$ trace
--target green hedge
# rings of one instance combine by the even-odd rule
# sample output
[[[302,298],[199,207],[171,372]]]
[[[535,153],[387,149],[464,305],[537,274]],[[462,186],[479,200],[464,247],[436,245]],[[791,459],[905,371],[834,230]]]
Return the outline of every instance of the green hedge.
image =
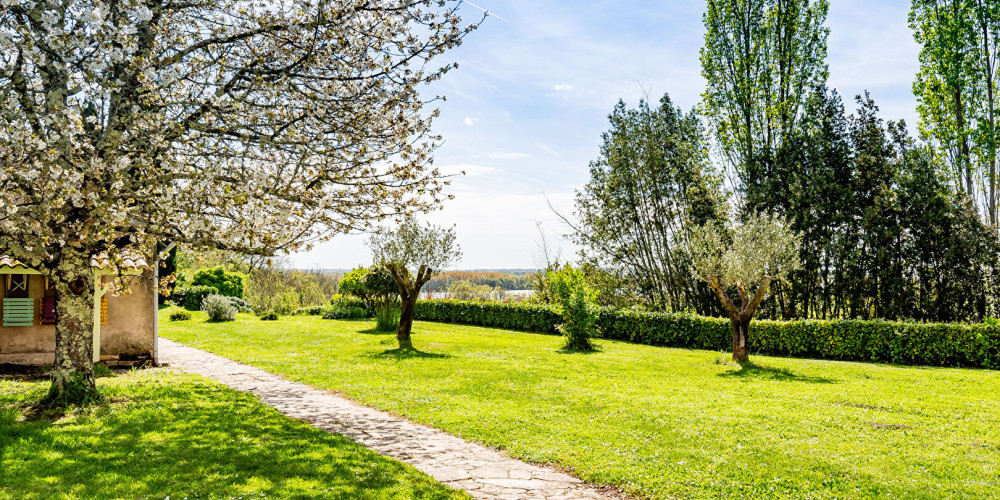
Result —
[[[749,349],[751,353],[768,355],[928,366],[955,366],[1000,369],[1000,325],[943,324],[848,320],[799,320],[795,321],[754,321],[751,325]],[[727,351],[731,349],[731,333],[729,319],[682,314],[602,310],[598,319],[601,337],[649,345]],[[555,325],[561,321],[560,316],[547,306],[447,300],[417,301],[415,319],[547,333],[556,333]]]
[[[420,320],[473,325],[553,334],[557,333],[555,325],[561,322],[561,317],[550,308],[545,306],[487,302],[448,300],[418,300],[415,307],[414,318]]]

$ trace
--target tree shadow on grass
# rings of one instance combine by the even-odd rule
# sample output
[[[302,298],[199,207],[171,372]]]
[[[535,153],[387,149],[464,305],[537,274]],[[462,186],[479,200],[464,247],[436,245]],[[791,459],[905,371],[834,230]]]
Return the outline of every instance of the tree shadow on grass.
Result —
[[[379,353],[371,353],[366,356],[370,358],[383,359],[388,359],[392,358],[397,360],[416,359],[441,359],[452,358],[453,356],[449,354],[435,353],[431,353],[412,348],[407,349],[399,348],[388,349]]]
[[[58,425],[51,419],[24,421],[0,393],[0,462],[17,464],[15,468],[0,475],[0,490],[11,494],[12,498],[46,498],[73,496],[84,490],[88,496],[107,498],[175,497],[220,498],[241,490],[247,497],[298,498],[455,498],[431,480],[395,461],[375,454],[336,434],[330,434],[283,416],[259,402],[254,396],[238,393],[214,384],[189,379],[169,378],[166,384],[155,379],[137,386],[110,391],[129,398],[129,402],[81,410],[70,425]],[[44,478],[60,479],[51,483]]]
[[[363,330],[359,330],[358,333],[362,334],[371,335],[395,335],[397,330],[379,330],[374,327],[367,329]]]
[[[830,384],[838,382],[837,380],[825,377],[821,377],[802,375],[797,374],[786,368],[778,368],[761,365],[751,362],[743,362],[740,370],[726,372],[718,374],[718,377],[752,379],[797,382]]]
[[[581,355],[598,354],[603,352],[603,349],[599,346],[595,345],[590,349],[572,349],[565,347],[559,348],[556,352],[560,354]]]

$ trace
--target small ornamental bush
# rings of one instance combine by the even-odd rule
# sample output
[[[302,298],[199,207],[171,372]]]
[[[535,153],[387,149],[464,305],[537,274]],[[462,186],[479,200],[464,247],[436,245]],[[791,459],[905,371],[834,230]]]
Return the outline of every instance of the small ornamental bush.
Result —
[[[263,321],[275,321],[279,319],[279,315],[276,313],[272,311],[267,311],[269,312],[265,312],[260,315],[259,319]]]
[[[356,305],[341,304],[339,303],[328,306],[322,311],[322,319],[343,319],[354,320],[367,318],[369,315],[363,307]]]
[[[582,270],[570,267],[566,267],[556,271],[550,271],[547,276],[553,298],[556,300],[556,309],[562,316],[562,323],[557,327],[566,338],[565,350],[588,351],[594,350],[589,338],[596,336],[597,330],[597,318],[598,308],[596,302],[596,294],[586,283]]]
[[[177,311],[171,313],[169,317],[170,321],[186,321],[191,319],[191,314],[187,311]]]
[[[375,320],[376,318],[376,331],[394,331],[399,328],[400,318],[400,304],[385,304],[387,305],[382,305],[376,309]]]
[[[186,309],[192,311],[196,311],[201,310],[204,299],[210,295],[218,295],[218,289],[210,286],[194,286],[186,288],[180,290],[177,294],[183,297],[182,302],[178,302]]]
[[[209,322],[219,322],[234,321],[236,318],[237,310],[230,301],[229,298],[221,295],[214,294],[206,297],[202,304],[202,311],[208,315]]]
[[[231,304],[236,308],[238,312],[243,313],[253,313],[253,308],[250,303],[243,299],[236,297],[228,297]]]
[[[313,306],[300,308],[293,312],[294,315],[302,315],[317,316],[322,315],[327,308],[327,306],[318,305],[320,306]]]

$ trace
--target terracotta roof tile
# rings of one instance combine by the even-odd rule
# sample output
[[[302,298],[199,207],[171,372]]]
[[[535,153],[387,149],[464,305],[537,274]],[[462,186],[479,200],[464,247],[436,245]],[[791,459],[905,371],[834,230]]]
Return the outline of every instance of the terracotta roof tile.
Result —
[[[123,257],[123,264],[125,268],[140,268],[149,269],[150,267],[145,258],[137,254],[128,254]],[[110,262],[106,254],[101,254],[91,258],[91,266],[102,269],[110,267]],[[7,255],[0,255],[0,268],[5,267],[13,268],[14,267],[23,266],[23,264]]]

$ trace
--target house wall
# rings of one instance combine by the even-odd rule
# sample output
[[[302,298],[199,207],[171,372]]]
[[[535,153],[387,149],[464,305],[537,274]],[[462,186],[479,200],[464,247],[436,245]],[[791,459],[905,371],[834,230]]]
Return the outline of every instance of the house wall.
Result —
[[[129,284],[132,294],[115,297],[108,294],[108,325],[101,325],[101,355],[152,355],[153,349],[156,311],[153,306],[153,297],[154,289],[152,271],[146,270],[142,275],[129,278]]]
[[[53,325],[40,325],[41,319],[41,303],[44,296],[44,277],[39,275],[29,275],[28,289],[29,297],[35,299],[35,313],[34,326],[28,327],[2,327],[2,318],[0,318],[0,355],[9,354],[27,354],[50,353],[54,352],[55,346],[55,330]],[[0,274],[0,298],[6,298],[6,276]],[[38,356],[21,356],[25,358],[34,358]]]
[[[129,278],[132,294],[116,297],[108,294],[108,325],[101,325],[101,355],[150,355],[154,352],[156,311],[153,306],[154,289],[152,271],[146,270],[142,275]],[[53,362],[55,346],[55,327],[51,325],[41,325],[41,303],[44,296],[44,278],[39,275],[29,275],[29,296],[35,299],[35,314],[34,327],[3,327],[0,318],[0,363],[33,364],[46,364]],[[6,286],[0,286],[0,300],[5,296]],[[0,273],[0,280],[5,278]]]

